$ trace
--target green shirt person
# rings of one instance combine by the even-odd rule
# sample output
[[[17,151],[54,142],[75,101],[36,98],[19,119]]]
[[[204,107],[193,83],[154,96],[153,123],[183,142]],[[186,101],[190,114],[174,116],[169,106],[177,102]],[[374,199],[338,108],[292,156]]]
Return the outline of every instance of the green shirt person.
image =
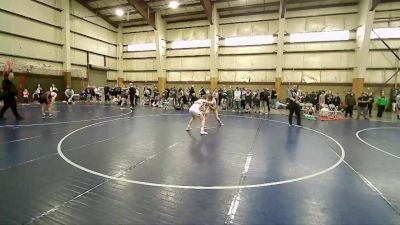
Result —
[[[378,110],[377,117],[381,118],[386,107],[389,103],[389,99],[387,98],[386,97],[383,92],[382,92],[380,96],[377,98],[377,102]]]

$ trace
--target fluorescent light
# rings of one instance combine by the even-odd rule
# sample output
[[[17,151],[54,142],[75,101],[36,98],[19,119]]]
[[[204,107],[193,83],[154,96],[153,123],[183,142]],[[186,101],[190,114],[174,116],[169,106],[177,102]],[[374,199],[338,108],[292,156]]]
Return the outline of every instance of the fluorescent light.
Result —
[[[198,40],[180,41],[173,41],[171,44],[171,48],[176,49],[188,48],[205,47],[210,47],[211,44],[210,39],[206,39],[202,40]]]
[[[377,28],[373,29],[382,39],[399,38],[400,38],[400,28]],[[373,39],[378,39],[378,36],[373,32],[371,32],[371,34],[370,38]]]
[[[175,1],[171,1],[169,4],[169,7],[173,9],[176,9],[179,5],[179,3]]]
[[[224,43],[225,46],[232,46],[251,45],[270,44],[274,42],[273,36],[271,35],[265,35],[263,36],[249,36],[235,37],[231,37],[225,38]]]
[[[326,41],[347,40],[351,39],[350,38],[350,33],[347,29],[342,31],[338,31],[318,32],[302,33],[298,33],[290,34],[290,42],[305,42]]]
[[[136,44],[128,45],[128,51],[145,51],[156,50],[156,44],[154,43],[147,43],[143,44]]]
[[[121,9],[117,9],[115,12],[116,15],[119,16],[123,16],[124,15],[124,11]]]

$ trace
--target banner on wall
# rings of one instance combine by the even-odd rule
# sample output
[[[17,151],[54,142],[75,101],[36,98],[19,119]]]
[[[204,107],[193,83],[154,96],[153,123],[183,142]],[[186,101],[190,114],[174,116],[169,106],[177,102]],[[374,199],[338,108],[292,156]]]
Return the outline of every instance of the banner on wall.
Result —
[[[315,83],[319,82],[317,78],[310,75],[304,74],[302,76],[302,83]]]
[[[23,93],[23,87],[26,77],[24,74],[22,74],[19,76],[18,85],[18,98],[21,99],[22,99]]]

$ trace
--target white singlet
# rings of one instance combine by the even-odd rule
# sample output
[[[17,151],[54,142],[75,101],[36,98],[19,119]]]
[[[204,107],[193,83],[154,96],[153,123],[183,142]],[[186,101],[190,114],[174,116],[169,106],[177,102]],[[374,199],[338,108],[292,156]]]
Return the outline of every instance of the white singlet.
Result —
[[[202,99],[198,99],[200,100],[195,101],[193,105],[190,107],[189,111],[193,116],[197,116],[201,115],[200,107],[202,106],[205,101],[206,103],[206,100]]]

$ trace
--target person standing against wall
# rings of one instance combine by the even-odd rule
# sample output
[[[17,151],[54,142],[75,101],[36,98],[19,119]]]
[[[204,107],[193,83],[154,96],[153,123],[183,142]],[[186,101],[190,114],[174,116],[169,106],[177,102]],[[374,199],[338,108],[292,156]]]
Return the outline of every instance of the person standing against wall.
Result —
[[[238,86],[237,88],[236,86],[236,89],[234,93],[234,109],[233,111],[237,110],[238,112],[242,111],[240,110],[241,106],[241,91]]]
[[[110,88],[107,84],[106,86],[105,84],[104,91],[105,102],[109,102],[110,100]]]
[[[265,96],[266,94],[264,89],[260,89],[262,90],[257,94],[259,95],[260,107],[260,114],[263,113],[267,112],[266,111],[266,104],[267,104],[265,100]]]
[[[345,118],[347,118],[348,113],[350,117],[351,119],[353,114],[354,105],[356,105],[356,103],[354,93],[351,89],[345,97]]]
[[[385,96],[383,91],[382,91],[380,96],[377,99],[377,105],[378,109],[377,116],[379,118],[381,118],[385,109],[385,108],[389,103],[389,99]]]
[[[129,108],[134,109],[135,105],[136,90],[131,82],[129,89],[129,95],[130,103],[131,107]]]
[[[369,92],[368,97],[369,98],[368,101],[368,112],[370,118],[371,116],[372,110],[375,99],[374,100],[373,93],[371,92]]]
[[[363,92],[361,96],[358,99],[358,111],[357,118],[358,120],[362,112],[364,119],[368,119],[367,114],[368,108],[367,110],[369,99],[369,98],[365,92]]]
[[[396,103],[397,113],[397,117],[400,121],[400,92],[396,97]]]
[[[299,99],[297,88],[297,85],[294,85],[293,88],[288,91],[288,100],[289,118],[289,126],[293,126],[292,121],[293,117],[293,113],[295,113],[297,118],[297,125],[300,126],[301,126],[301,120]]]
[[[17,110],[17,105],[16,101],[17,89],[11,80],[15,79],[14,78],[14,75],[11,68],[8,69],[5,69],[3,73],[4,77],[4,79],[2,82],[2,88],[3,92],[2,99],[4,101],[4,105],[2,109],[0,111],[0,119],[4,119],[4,114],[7,110],[10,107],[14,115],[17,120],[21,120],[23,119],[20,115]]]
[[[277,97],[278,96],[277,92],[275,88],[273,88],[271,92],[271,107],[274,109],[278,108],[276,107]]]
[[[265,114],[271,113],[270,112],[270,93],[269,88],[265,88],[264,91],[264,101],[266,105],[265,111],[267,109],[266,108],[269,110],[264,112],[266,113]]]
[[[233,108],[233,104],[234,92],[232,88],[232,87],[231,85],[227,91],[227,109],[230,110]]]

